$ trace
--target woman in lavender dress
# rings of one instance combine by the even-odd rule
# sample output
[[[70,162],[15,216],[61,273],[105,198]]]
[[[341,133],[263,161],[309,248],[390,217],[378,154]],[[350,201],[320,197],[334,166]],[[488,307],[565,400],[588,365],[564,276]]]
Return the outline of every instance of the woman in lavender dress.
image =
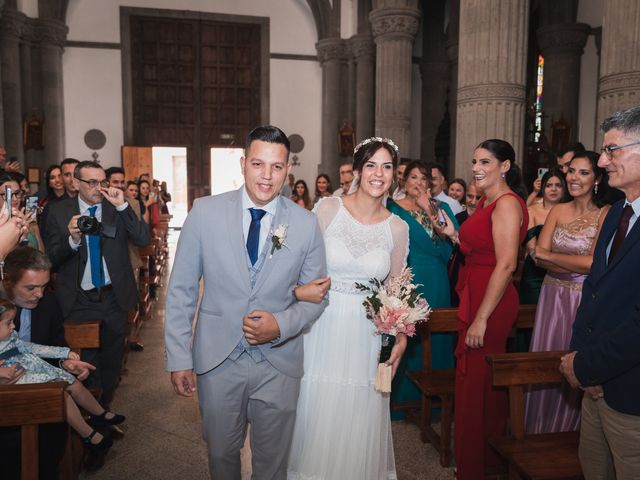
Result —
[[[547,351],[568,350],[576,312],[581,299],[582,284],[590,270],[593,252],[608,206],[602,206],[606,187],[606,172],[597,166],[598,155],[594,152],[577,152],[570,163],[566,178],[572,201],[554,206],[548,215],[538,241],[533,258],[537,265],[547,269],[540,294],[530,348],[531,351]],[[525,429],[528,434],[570,431],[578,430],[580,415],[580,390],[573,390],[567,385],[561,388],[532,388],[527,395],[525,409]]]

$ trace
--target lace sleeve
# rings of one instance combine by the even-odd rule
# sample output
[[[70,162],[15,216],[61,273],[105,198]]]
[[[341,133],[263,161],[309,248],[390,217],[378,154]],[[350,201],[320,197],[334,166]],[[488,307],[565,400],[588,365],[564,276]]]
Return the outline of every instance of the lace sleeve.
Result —
[[[324,197],[319,200],[312,210],[316,215],[320,226],[323,233],[335,217],[339,209],[341,199],[338,197]]]
[[[393,243],[393,248],[391,252],[391,264],[389,277],[398,275],[407,264],[407,258],[409,250],[409,236],[408,225],[400,218],[395,216],[391,220],[390,224]]]

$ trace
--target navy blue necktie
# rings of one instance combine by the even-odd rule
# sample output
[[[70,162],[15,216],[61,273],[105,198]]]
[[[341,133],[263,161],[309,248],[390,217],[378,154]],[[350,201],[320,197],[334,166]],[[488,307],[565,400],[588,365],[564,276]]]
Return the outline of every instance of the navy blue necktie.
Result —
[[[88,242],[90,259],[91,277],[91,281],[95,288],[100,288],[102,285],[101,264],[100,239],[99,235],[88,235]],[[94,217],[98,206],[94,205],[88,209],[91,217]]]
[[[248,208],[251,215],[251,222],[247,238],[247,242],[246,245],[250,260],[252,265],[255,265],[258,257],[260,234],[260,222],[262,218],[266,213],[266,211],[260,209]]]

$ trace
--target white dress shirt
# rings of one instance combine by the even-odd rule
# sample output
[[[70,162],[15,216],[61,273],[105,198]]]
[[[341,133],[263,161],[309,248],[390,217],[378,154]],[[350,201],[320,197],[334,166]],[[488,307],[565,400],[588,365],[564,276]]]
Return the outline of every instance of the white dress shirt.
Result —
[[[87,239],[86,243],[87,255],[87,261],[80,285],[83,290],[91,290],[95,288],[92,281],[91,274],[91,263],[89,247]],[[93,206],[83,201],[79,194],[77,198],[79,206],[80,215],[85,216],[90,216],[89,208]],[[102,261],[104,277],[104,286],[109,285],[111,282],[106,262],[103,255]],[[102,204],[100,203],[94,205],[97,207],[94,216],[98,221],[102,222]],[[69,243],[71,248],[77,251],[81,244],[81,242],[76,243],[70,235],[69,237]],[[124,204],[116,208],[117,211],[123,211],[128,207],[128,203],[126,201]]]
[[[258,253],[259,258],[262,250],[271,230],[272,225],[277,209],[278,195],[264,207],[257,207],[247,194],[245,185],[242,192],[243,227],[244,241],[245,249],[251,221],[251,213],[249,212],[249,208],[254,208],[266,211],[266,213],[262,218],[260,224],[260,231]]]
[[[435,198],[440,201],[448,204],[452,211],[454,216],[463,211],[461,204],[456,200],[444,193],[442,190]]]

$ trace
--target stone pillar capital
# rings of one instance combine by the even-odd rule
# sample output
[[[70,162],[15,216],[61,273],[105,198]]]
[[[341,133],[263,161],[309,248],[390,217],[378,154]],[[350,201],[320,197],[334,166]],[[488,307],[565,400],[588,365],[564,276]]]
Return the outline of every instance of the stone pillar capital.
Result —
[[[375,56],[375,45],[371,34],[358,34],[353,36],[349,39],[350,49],[353,56],[357,61],[372,60]]]
[[[415,37],[418,30],[421,14],[417,8],[403,7],[396,7],[394,8],[381,8],[373,10],[369,16],[372,26],[372,32],[377,43],[380,38],[389,38],[393,37],[406,39],[412,41]]]
[[[12,8],[4,8],[2,11],[2,16],[0,21],[1,33],[3,40],[19,40],[23,32],[25,21],[27,17],[22,13]]]
[[[340,38],[328,38],[319,40],[316,44],[316,48],[318,53],[318,59],[321,64],[329,62],[344,62],[347,58],[347,53],[346,42]]]
[[[63,48],[66,42],[67,36],[69,30],[65,23],[61,21],[47,18],[41,18],[37,20],[37,36],[41,43],[41,44]]]
[[[542,55],[545,56],[556,54],[573,54],[582,55],[584,47],[592,28],[589,25],[581,23],[564,23],[562,24],[554,24],[541,27],[536,31],[537,39]]]

